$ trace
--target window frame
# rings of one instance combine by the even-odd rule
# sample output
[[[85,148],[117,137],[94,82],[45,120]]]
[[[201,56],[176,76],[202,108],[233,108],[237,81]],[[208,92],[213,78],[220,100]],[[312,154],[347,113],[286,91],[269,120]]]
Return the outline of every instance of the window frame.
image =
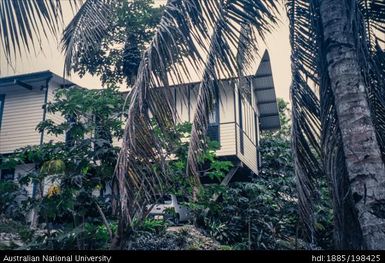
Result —
[[[215,85],[213,92],[214,99],[214,103],[212,111],[209,114],[209,118],[208,129],[207,133],[210,138],[220,143],[220,113],[219,88],[216,82]]]
[[[0,94],[0,128],[1,130],[3,119],[4,106],[5,102],[5,94]]]
[[[209,126],[216,126],[220,124],[220,118],[219,113],[220,115],[219,100],[219,89],[217,85],[216,84],[213,92],[214,102],[214,103],[212,111],[209,114]],[[213,121],[211,120],[214,119]]]
[[[244,110],[243,103],[244,103],[243,101],[244,99],[241,93],[240,89],[238,89],[238,102],[239,120],[239,124],[238,122],[240,132],[239,136],[240,142],[240,152],[243,156],[244,154],[244,133],[243,112],[243,108]]]

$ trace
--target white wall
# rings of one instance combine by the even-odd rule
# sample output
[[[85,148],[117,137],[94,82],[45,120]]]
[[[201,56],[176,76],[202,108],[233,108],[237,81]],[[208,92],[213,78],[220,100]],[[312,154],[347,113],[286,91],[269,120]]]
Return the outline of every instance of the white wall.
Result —
[[[34,85],[33,90],[28,90],[24,88],[17,86],[4,87],[0,88],[0,93],[5,95],[3,115],[0,130],[0,153],[10,153],[19,148],[31,145],[38,145],[40,142],[40,133],[35,129],[37,124],[42,121],[43,113],[42,105],[44,104],[44,99],[45,95],[44,91],[40,90],[40,85]]]
[[[236,141],[237,147],[237,157],[246,165],[256,174],[258,174],[257,149],[258,143],[257,139],[258,131],[257,125],[258,125],[258,117],[257,119],[257,123],[255,121],[254,113],[256,113],[252,105],[253,101],[252,99],[250,103],[247,99],[241,99],[241,108],[239,102],[239,94],[236,90],[235,94],[236,112],[236,121],[237,127],[236,131],[237,137]],[[242,114],[243,130],[240,126],[240,121],[239,114],[240,108],[242,110]],[[243,154],[241,151],[241,133],[243,133]]]
[[[234,90],[235,85],[237,85],[237,81],[231,80],[229,81],[224,81],[219,88],[219,96],[220,102],[219,106],[220,140],[221,147],[217,152],[217,156],[236,156],[248,167],[255,173],[258,173],[257,161],[258,129],[258,116],[254,116],[257,112],[253,106],[254,98],[249,102],[245,99],[242,100],[242,112],[243,130],[240,129],[238,94],[237,90]],[[198,91],[198,84],[195,84],[193,88],[190,91],[190,100],[189,100],[188,93],[188,86],[185,86],[176,88],[176,109],[180,117],[181,121],[193,121],[196,104],[196,99]],[[241,145],[240,137],[241,131],[243,134],[244,152],[241,154],[240,143]],[[188,100],[190,103],[190,111],[188,108]]]
[[[0,154],[11,153],[17,149],[31,145],[40,145],[41,134],[36,130],[36,126],[43,120],[43,108],[45,97],[45,90],[40,89],[46,85],[45,80],[44,82],[32,83],[33,89],[29,90],[19,86],[0,87],[0,95],[4,94],[5,95],[2,121],[0,129]],[[48,90],[47,99],[48,103],[54,100],[55,93],[59,87],[58,83],[50,82]],[[65,134],[56,136],[45,132],[43,139],[44,144],[50,141],[57,142],[65,140]],[[46,119],[51,119],[54,123],[59,124],[63,122],[64,118],[60,113],[52,114],[47,112]]]
[[[35,170],[35,165],[31,163],[32,164],[25,164],[19,165],[15,167],[15,180],[17,180],[29,173],[33,172],[34,168]],[[28,185],[24,186],[24,188],[27,192],[29,197],[32,197],[33,185],[31,181]]]
[[[33,172],[35,169],[35,164],[31,163],[27,163],[29,164],[25,164],[17,165],[15,168],[15,181],[16,181],[29,173]],[[43,189],[43,195],[47,195],[48,191],[48,190],[51,186],[55,184],[59,185],[59,181],[56,178],[56,176],[49,176],[44,180]],[[28,185],[24,186],[25,191],[26,190],[29,197],[32,197],[33,189],[33,183],[31,180]]]
[[[220,140],[221,148],[217,152],[217,156],[227,156],[236,155],[235,138],[235,128],[234,105],[234,97],[233,88],[229,84],[229,82],[224,82],[223,85],[219,89],[219,102]],[[173,90],[176,97],[176,110],[178,114],[180,123],[186,121],[193,122],[196,106],[196,102],[198,94],[199,84],[194,84],[177,87]]]

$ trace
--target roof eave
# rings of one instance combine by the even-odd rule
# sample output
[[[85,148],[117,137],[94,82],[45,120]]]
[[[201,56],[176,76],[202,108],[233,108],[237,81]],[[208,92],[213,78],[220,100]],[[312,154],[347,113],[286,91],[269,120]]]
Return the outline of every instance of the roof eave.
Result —
[[[24,74],[9,76],[0,78],[0,87],[19,85],[16,83],[23,83],[27,85],[31,83],[39,82],[50,79],[50,80],[55,82],[56,83],[65,87],[76,85],[76,84],[59,76],[51,71],[47,70],[48,71],[43,71]]]

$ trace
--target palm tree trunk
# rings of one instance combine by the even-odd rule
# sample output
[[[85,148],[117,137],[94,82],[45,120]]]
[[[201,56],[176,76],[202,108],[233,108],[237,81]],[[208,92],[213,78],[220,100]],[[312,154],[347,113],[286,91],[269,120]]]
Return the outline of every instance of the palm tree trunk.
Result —
[[[366,88],[362,77],[357,54],[356,43],[358,37],[354,34],[352,20],[349,13],[350,8],[348,4],[356,1],[332,0],[322,0],[320,9],[327,53],[328,71],[335,100],[338,122],[342,136],[343,147],[350,185],[350,189],[355,202],[357,213],[363,236],[365,249],[385,249],[385,167],[381,157],[380,148],[376,136],[376,132],[372,120],[366,92]]]

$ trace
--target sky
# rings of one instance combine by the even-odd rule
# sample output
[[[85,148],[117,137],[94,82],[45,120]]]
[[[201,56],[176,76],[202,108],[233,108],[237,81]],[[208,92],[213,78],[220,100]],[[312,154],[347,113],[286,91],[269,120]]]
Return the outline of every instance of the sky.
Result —
[[[281,21],[275,28],[271,34],[267,35],[265,44],[261,41],[259,45],[261,55],[266,48],[269,52],[271,60],[273,75],[277,96],[289,101],[289,90],[291,78],[290,61],[290,48],[289,37],[288,20],[284,14],[280,19]],[[11,66],[5,61],[3,50],[0,50],[0,77],[17,74],[21,74],[39,71],[49,70],[61,76],[63,75],[64,61],[64,57],[58,40],[53,39],[49,41],[44,39],[41,43],[42,49],[36,48],[36,53],[23,54],[23,58],[15,58]],[[89,88],[100,88],[101,84],[97,76],[94,77],[88,74],[82,78],[73,73],[68,79],[81,86]],[[63,6],[64,24],[67,24],[73,16],[70,6],[66,0],[61,0]],[[164,4],[166,0],[155,0],[156,4]],[[281,13],[285,14],[284,9]]]

